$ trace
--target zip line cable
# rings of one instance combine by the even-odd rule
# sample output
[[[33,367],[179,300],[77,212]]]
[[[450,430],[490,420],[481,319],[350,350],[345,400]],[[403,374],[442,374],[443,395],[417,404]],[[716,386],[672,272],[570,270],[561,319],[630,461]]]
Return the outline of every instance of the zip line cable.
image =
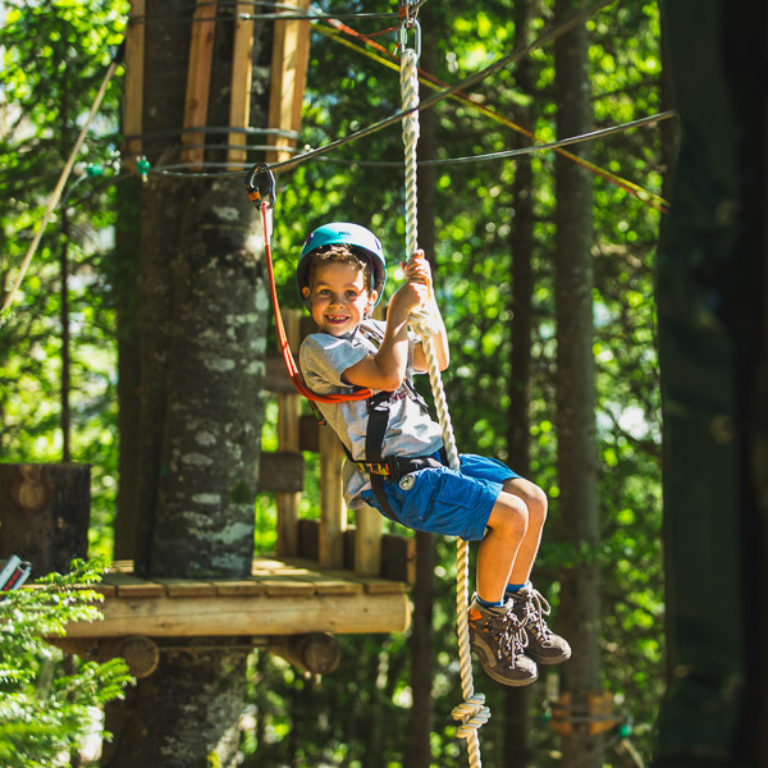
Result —
[[[490,153],[439,160],[420,161],[421,166],[437,166],[447,164],[460,164],[478,161],[485,161],[524,155],[589,141],[628,130],[639,126],[662,121],[676,116],[676,112],[672,110],[667,110],[663,112],[641,118],[625,123],[591,131],[572,137],[547,143],[532,145],[528,147],[506,150]]]
[[[315,31],[393,70],[397,70],[398,66],[393,55],[383,46],[371,39],[371,36],[359,32],[344,24],[331,22],[333,30],[320,25],[314,25]],[[660,212],[665,214],[668,203],[662,197],[577,155],[556,147],[554,151],[622,189]],[[468,95],[459,91],[450,97],[462,102],[494,120],[507,126],[533,140],[538,141],[536,134],[483,104],[479,103]],[[447,87],[448,84],[423,70],[419,70],[421,83],[434,90]],[[362,40],[364,44],[383,54],[385,58],[339,35],[338,33]]]
[[[490,153],[466,156],[417,161],[417,167],[448,166],[455,164],[464,164],[527,155],[542,151],[557,149],[562,147],[590,141],[645,125],[656,123],[676,116],[675,110],[666,111],[624,123],[606,127],[575,136],[540,144]],[[234,164],[243,169],[253,168],[253,163],[212,162],[205,161],[192,163],[180,163],[154,167],[148,172],[163,175],[185,177],[191,176],[210,177],[240,176],[241,171],[232,171],[212,174],[183,172],[183,168],[197,168],[201,167],[216,168],[231,168]],[[338,158],[319,157],[320,161],[349,165],[358,165],[362,167],[401,167],[402,163],[394,161],[347,160]],[[241,146],[236,147],[250,150],[273,149],[271,145],[267,148],[263,145]],[[198,145],[203,148],[221,147],[226,145]],[[289,167],[288,172],[296,169]],[[300,151],[293,148],[294,153]],[[653,193],[645,193],[649,196]]]
[[[438,92],[405,111],[400,111],[380,121],[320,147],[299,152],[292,158],[263,166],[267,171],[292,170],[310,159],[318,158],[347,144],[370,135],[403,120],[411,112],[429,108],[447,98],[460,99],[486,114],[535,140],[534,134],[465,95],[462,91],[555,40],[616,0],[600,0],[596,4],[549,31],[535,41],[497,60],[487,67],[451,85],[447,85],[433,76],[419,70],[421,81]],[[665,212],[666,200],[563,149],[566,145],[579,143],[673,116],[674,112],[668,111],[616,126],[544,144],[483,155],[426,161],[417,164],[442,165],[512,157],[551,149],[586,167],[661,212]],[[18,276],[0,311],[1,319],[13,302],[47,225],[59,200],[85,136],[105,94],[107,86],[119,64],[119,55],[109,65],[98,93],[50,199],[46,210],[20,268]],[[170,176],[217,178],[239,175],[253,164],[204,162],[193,164],[174,164],[147,169],[139,175],[146,178],[147,173]],[[338,36],[335,32],[316,25],[316,30],[388,66],[393,63]],[[346,34],[358,37],[367,44],[391,56],[386,49],[363,35],[342,24],[337,16],[332,18],[332,25]],[[211,173],[203,171],[185,172],[183,168],[234,168],[240,169]],[[244,133],[271,133],[270,129],[243,129]],[[295,6],[273,3],[273,7],[294,10]],[[356,19],[367,14],[352,14]],[[205,129],[205,132],[214,132],[220,129]],[[416,9],[427,0],[411,7]],[[254,1],[252,5],[265,5]],[[232,0],[233,5],[242,4]],[[246,147],[255,150],[261,147]]]
[[[436,93],[412,108],[419,111],[429,108],[452,95],[479,82],[510,64],[520,60],[538,48],[557,39],[616,0],[600,0],[595,5],[549,31],[536,41],[500,58],[485,68]],[[266,165],[267,170],[275,171],[294,168],[310,159],[325,154],[346,144],[377,132],[400,121],[407,115],[409,111],[400,111],[375,123],[320,147],[308,150],[291,159]]]

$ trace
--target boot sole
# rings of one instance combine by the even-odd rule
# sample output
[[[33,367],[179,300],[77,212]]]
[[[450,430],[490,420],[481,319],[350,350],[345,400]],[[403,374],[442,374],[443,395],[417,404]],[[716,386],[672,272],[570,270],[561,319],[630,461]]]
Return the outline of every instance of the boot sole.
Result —
[[[551,657],[539,656],[526,652],[525,655],[532,659],[537,665],[552,666],[560,664],[570,659],[571,657],[571,652],[564,656],[555,658]]]
[[[485,674],[495,681],[503,685],[510,687],[522,687],[530,685],[538,680],[538,673],[533,677],[517,680],[513,680],[498,673],[492,668],[487,667],[484,662],[480,652],[474,648],[471,654],[479,663]]]

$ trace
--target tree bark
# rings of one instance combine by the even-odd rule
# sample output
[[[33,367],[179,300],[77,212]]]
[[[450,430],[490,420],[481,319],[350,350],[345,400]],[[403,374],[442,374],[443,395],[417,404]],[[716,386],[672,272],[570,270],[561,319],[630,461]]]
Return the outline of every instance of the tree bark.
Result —
[[[152,172],[142,190],[139,321],[141,378],[136,503],[137,507],[136,571],[146,575],[184,577],[236,577],[250,574],[260,441],[268,305],[257,217],[238,178],[179,178]],[[107,727],[117,733],[116,746],[104,763],[112,768],[161,765],[166,768],[212,765],[234,766],[237,756],[237,722],[241,712],[247,654],[247,645],[232,639],[199,639],[161,644],[159,669],[131,690],[124,703],[110,708]],[[190,33],[191,9],[186,2],[149,0],[146,10],[145,72],[151,73],[144,91],[144,148],[153,170],[175,162],[183,118]],[[208,119],[209,126],[227,127],[234,20],[216,24]],[[253,105],[251,123],[265,126],[264,104]],[[265,29],[259,22],[255,30],[256,56],[261,51]],[[266,83],[254,81],[254,91],[268,94]],[[206,160],[223,160],[207,149]],[[220,141],[205,133],[206,144]]]
[[[137,524],[136,490],[139,455],[140,375],[140,350],[137,313],[138,299],[138,265],[140,249],[139,231],[140,180],[135,179],[132,184],[120,184],[116,190],[119,214],[117,223],[113,277],[117,311],[118,385],[119,482],[117,496],[117,508],[114,526],[114,559],[133,559],[135,555]]]
[[[560,487],[559,510],[560,536],[573,547],[574,565],[563,570],[558,630],[572,642],[573,658],[562,667],[562,692],[570,692],[573,710],[586,715],[588,693],[599,691],[600,586],[597,558],[579,554],[585,551],[594,556],[600,536],[597,496],[597,445],[596,441],[592,303],[593,271],[590,249],[592,241],[592,196],[590,175],[578,165],[558,155],[556,162],[557,209],[556,214],[555,293],[557,328],[557,371],[556,394],[559,481]],[[587,68],[588,35],[583,25],[555,41],[557,120],[559,138],[584,133],[592,128],[589,82]],[[563,763],[598,768],[603,763],[601,738],[590,735],[587,723],[575,722],[572,735],[563,737]],[[562,23],[586,6],[583,0],[556,0],[556,19]],[[575,151],[583,155],[585,145],[579,145]]]

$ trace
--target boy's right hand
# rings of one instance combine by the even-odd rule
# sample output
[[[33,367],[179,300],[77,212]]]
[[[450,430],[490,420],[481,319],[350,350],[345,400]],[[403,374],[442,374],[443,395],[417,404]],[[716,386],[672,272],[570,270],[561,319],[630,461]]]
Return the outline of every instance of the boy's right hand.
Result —
[[[406,317],[423,306],[426,301],[428,301],[430,293],[428,285],[414,280],[408,280],[397,290],[393,296],[389,306],[389,312],[402,312]]]

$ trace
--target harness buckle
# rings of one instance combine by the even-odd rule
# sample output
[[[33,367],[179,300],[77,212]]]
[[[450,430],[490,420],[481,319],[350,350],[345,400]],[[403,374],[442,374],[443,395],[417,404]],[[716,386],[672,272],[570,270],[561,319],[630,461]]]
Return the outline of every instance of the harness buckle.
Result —
[[[392,474],[389,462],[361,462],[369,473],[388,477]]]

